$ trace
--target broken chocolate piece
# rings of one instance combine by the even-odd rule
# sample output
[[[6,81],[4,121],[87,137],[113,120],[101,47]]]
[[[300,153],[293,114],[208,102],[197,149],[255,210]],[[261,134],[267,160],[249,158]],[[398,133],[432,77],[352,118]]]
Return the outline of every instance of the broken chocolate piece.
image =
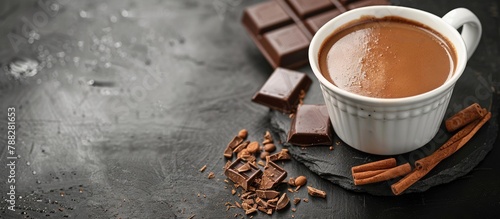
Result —
[[[236,147],[233,151],[234,153],[238,153],[242,151],[243,149],[247,149],[246,148],[250,142],[251,141],[245,141],[243,142],[242,142],[237,146]]]
[[[256,208],[262,212],[267,213],[267,208],[262,206],[258,206],[258,208]]]
[[[245,211],[246,216],[247,215],[257,212],[257,209],[255,208],[251,208]]]
[[[262,199],[258,197],[255,199],[255,202],[260,206],[266,208],[268,207],[267,202],[266,202]]]
[[[233,151],[228,145],[224,151],[223,156],[226,158],[231,159],[232,157]]]
[[[251,184],[252,184],[256,177],[259,177],[262,173],[262,172],[259,168],[252,164],[249,164],[239,157],[238,159],[233,162],[225,171],[225,175],[235,183],[240,185],[245,190],[247,190]],[[236,170],[242,166],[246,164],[248,164],[251,168],[250,170],[241,173]]]
[[[253,199],[246,199],[242,201],[250,206],[256,203],[255,202]]]
[[[243,139],[237,136],[236,136],[228,143],[227,147],[228,147],[234,150],[235,148],[243,142]]]
[[[294,205],[298,205],[296,204],[300,203],[301,199],[299,198],[294,198],[293,201]]]
[[[278,203],[279,198],[280,197],[275,197],[277,198],[271,199],[266,202],[269,208],[275,208],[276,206],[277,201]]]
[[[242,21],[243,25],[258,48],[268,61],[274,68],[279,67],[296,68],[307,63],[308,59],[307,50],[313,35],[325,23],[343,12],[359,7],[370,5],[390,4],[387,0],[371,0],[357,1],[335,0],[275,0],[262,2],[246,8],[243,14]]]
[[[293,120],[290,129],[288,137],[288,143],[295,145],[303,146],[324,145],[332,145],[332,127],[326,106],[324,105],[300,105],[297,110],[296,115]]]
[[[264,171],[262,175],[262,178],[259,189],[264,190],[273,188],[283,181],[286,177],[287,176],[287,172],[281,167],[275,163],[271,161],[269,161],[266,166]]]
[[[253,96],[252,101],[284,113],[291,113],[295,111],[297,106],[299,103],[299,98],[301,90],[307,91],[311,85],[312,81],[306,74],[281,68],[277,68],[274,72],[268,79],[260,90]]]
[[[277,197],[280,193],[274,190],[256,190],[256,193],[257,197],[264,199],[272,199]]]
[[[323,191],[312,187],[311,186],[307,186],[308,190],[308,194],[312,196],[317,197],[326,198],[326,192]]]
[[[290,160],[291,158],[290,154],[289,154],[287,149],[283,149],[279,152],[269,156],[269,158],[271,161],[286,160]]]
[[[276,209],[277,211],[282,209],[286,207],[288,205],[289,201],[289,199],[286,193],[283,193],[283,194],[278,201],[276,205]]]

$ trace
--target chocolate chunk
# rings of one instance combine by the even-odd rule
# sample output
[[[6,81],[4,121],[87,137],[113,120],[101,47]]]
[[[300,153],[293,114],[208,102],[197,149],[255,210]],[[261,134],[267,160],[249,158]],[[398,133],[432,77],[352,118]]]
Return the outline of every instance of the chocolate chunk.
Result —
[[[301,91],[307,91],[311,85],[312,81],[306,74],[281,68],[277,68],[274,72],[268,79],[260,90],[253,96],[252,101],[285,113],[290,113],[294,111],[299,103]]]
[[[262,172],[259,168],[254,165],[250,163],[245,162],[243,159],[239,158],[233,162],[225,171],[225,175],[235,183],[239,185],[245,190],[247,190],[254,181],[256,177],[259,177],[262,173]],[[251,167],[250,170],[243,172],[238,172],[238,169],[245,164],[247,164]]]
[[[290,154],[289,154],[287,149],[283,149],[279,152],[269,156],[270,161],[285,160],[290,160],[291,158]]]
[[[283,194],[278,201],[276,205],[276,209],[277,211],[282,209],[286,207],[289,203],[289,199],[286,193],[283,193]]]
[[[236,136],[228,143],[227,147],[233,149],[233,150],[243,142],[243,139],[240,137]]]
[[[232,158],[233,150],[228,146],[227,146],[223,153],[224,157],[229,159]]]
[[[280,193],[274,190],[256,190],[256,193],[257,197],[264,199],[272,199],[277,197]]]
[[[327,109],[325,105],[302,105],[298,107],[295,117],[292,122],[288,136],[288,143],[295,145],[303,146],[324,145],[332,145],[332,128]]]
[[[262,173],[262,178],[259,189],[263,190],[270,189],[275,187],[285,179],[287,175],[287,172],[281,167],[275,163],[271,161],[269,161],[266,166],[263,175]]]
[[[242,22],[245,28],[258,48],[268,61],[274,68],[279,67],[296,68],[308,63],[307,52],[310,41],[315,32],[325,23],[345,11],[360,7],[371,5],[384,5],[389,4],[388,0],[363,0],[359,1],[337,0],[276,0],[259,3],[246,8],[242,17]]]

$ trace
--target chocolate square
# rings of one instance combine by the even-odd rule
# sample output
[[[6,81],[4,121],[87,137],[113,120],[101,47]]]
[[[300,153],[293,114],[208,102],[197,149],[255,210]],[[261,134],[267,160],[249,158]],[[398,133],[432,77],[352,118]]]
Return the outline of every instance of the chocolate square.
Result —
[[[295,145],[302,146],[327,145],[332,145],[332,127],[326,106],[324,105],[302,105],[298,107],[298,108],[294,118],[292,122],[290,130],[288,136],[288,143]]]
[[[282,167],[271,161],[269,161],[266,166],[264,171],[260,185],[259,189],[265,190],[270,189],[275,187],[279,184],[286,178],[287,174],[287,173]]]
[[[268,79],[260,90],[253,96],[252,101],[282,112],[285,113],[289,113],[293,112],[300,101],[301,90],[304,94],[308,90],[312,82],[312,81],[306,74],[281,68],[277,68],[274,72]]]

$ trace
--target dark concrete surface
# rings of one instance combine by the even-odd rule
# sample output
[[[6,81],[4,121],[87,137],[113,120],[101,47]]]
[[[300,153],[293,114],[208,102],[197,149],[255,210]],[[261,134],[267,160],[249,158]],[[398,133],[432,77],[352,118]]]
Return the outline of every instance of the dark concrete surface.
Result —
[[[43,0],[37,1],[11,1],[0,2],[0,115],[0,165],[0,218],[181,218],[232,218],[240,209],[226,210],[224,203],[238,200],[225,185],[222,167],[225,163],[222,153],[227,142],[242,128],[249,129],[250,139],[261,139],[264,132],[270,128],[270,115],[267,108],[251,103],[250,98],[271,73],[272,69],[245,33],[240,23],[242,8],[261,1],[228,0],[110,1]],[[309,179],[308,184],[327,191],[327,200],[311,198],[309,203],[299,203],[296,213],[289,210],[273,214],[275,218],[379,218],[417,217],[421,218],[494,217],[500,213],[500,144],[497,139],[491,152],[468,174],[450,183],[434,187],[425,192],[393,197],[382,197],[348,191],[323,179],[295,160],[283,163],[290,176],[305,175]],[[466,7],[476,13],[483,24],[483,37],[476,52],[469,62],[467,70],[494,87],[493,98],[498,98],[500,51],[499,1],[470,1],[392,0],[393,4],[419,8],[441,16],[455,7]],[[7,146],[8,110],[11,106],[15,108],[16,141],[14,159],[10,160]],[[15,212],[8,209],[10,166],[6,165],[15,159]],[[15,79],[12,73],[35,66],[37,75],[24,74]],[[478,94],[464,101],[485,97],[480,85],[476,85]],[[306,189],[301,189],[291,197],[307,197]],[[213,179],[206,179],[210,170],[217,176]],[[208,165],[204,173],[198,171],[203,165]],[[306,66],[301,71],[310,73],[310,68]],[[256,217],[269,217],[260,213]]]

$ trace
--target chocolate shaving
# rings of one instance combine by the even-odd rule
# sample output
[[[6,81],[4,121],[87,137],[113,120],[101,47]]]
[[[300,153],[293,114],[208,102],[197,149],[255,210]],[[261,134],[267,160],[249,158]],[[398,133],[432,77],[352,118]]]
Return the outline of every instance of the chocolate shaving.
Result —
[[[205,164],[199,171],[202,172],[204,172],[207,167]]]
[[[257,164],[264,167],[265,165],[265,163],[264,162],[260,160],[260,161],[257,162]]]
[[[317,197],[326,198],[326,192],[323,191],[312,187],[311,186],[307,186],[308,190],[308,194],[314,197]]]
[[[294,205],[298,205],[296,204],[300,203],[301,199],[299,198],[294,198],[293,201]]]
[[[268,215],[272,215],[273,211],[273,209],[269,208],[268,210],[267,208],[267,213]]]
[[[271,133],[268,131],[266,131],[264,136],[264,140],[268,140],[272,142],[273,140]]]
[[[245,172],[250,170],[251,168],[249,164],[250,163],[245,163],[245,164],[241,166],[236,170],[240,173]]]
[[[215,174],[212,172],[210,172],[207,177],[209,178],[207,179],[211,179],[215,177]]]

